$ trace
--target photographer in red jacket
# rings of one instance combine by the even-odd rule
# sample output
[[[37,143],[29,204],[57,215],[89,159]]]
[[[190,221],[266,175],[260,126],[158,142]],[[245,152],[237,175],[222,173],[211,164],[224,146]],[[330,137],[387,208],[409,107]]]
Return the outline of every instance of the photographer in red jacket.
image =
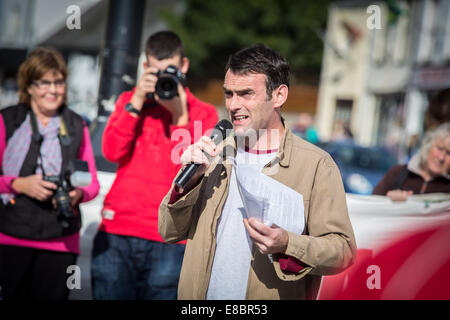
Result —
[[[102,221],[94,241],[91,265],[93,295],[94,299],[176,299],[177,286],[185,247],[184,243],[171,245],[164,243],[158,232],[158,208],[165,194],[169,191],[172,182],[180,167],[179,157],[183,150],[215,125],[218,119],[216,111],[214,107],[197,99],[185,85],[185,76],[189,67],[189,60],[184,55],[181,39],[172,31],[163,31],[151,35],[146,42],[146,54],[147,60],[144,64],[144,71],[133,91],[122,93],[117,100],[115,110],[111,115],[104,132],[102,147],[105,158],[118,164],[116,179],[105,198],[102,213]]]

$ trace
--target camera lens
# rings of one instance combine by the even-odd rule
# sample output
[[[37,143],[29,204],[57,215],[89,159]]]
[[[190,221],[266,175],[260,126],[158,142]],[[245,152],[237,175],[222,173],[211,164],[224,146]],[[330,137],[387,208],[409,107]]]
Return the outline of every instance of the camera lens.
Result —
[[[177,84],[178,83],[176,79],[172,76],[164,76],[159,78],[156,84],[156,92],[158,96],[162,99],[169,100],[178,95]]]
[[[164,80],[163,82],[162,80],[161,86],[162,90],[167,91],[172,91],[174,89],[174,85],[172,81]]]
[[[64,227],[68,227],[68,219],[73,219],[74,215],[72,208],[70,204],[70,199],[68,193],[62,188],[58,188],[57,192],[55,194],[54,198],[55,200],[58,213],[58,218]]]

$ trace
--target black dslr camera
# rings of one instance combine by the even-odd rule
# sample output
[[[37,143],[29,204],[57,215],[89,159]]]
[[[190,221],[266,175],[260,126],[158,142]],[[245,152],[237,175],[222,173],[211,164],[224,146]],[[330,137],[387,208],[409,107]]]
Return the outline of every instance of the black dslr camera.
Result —
[[[186,77],[176,66],[170,65],[164,70],[161,70],[155,74],[158,78],[155,88],[155,92],[158,96],[160,98],[165,100],[169,100],[173,98],[178,95],[178,83],[180,83],[185,87]],[[151,99],[154,95],[150,94],[146,96]]]
[[[44,176],[43,180],[51,182],[57,185],[57,188],[54,192],[53,198],[56,203],[56,208],[58,219],[65,228],[69,226],[68,220],[72,219],[74,216],[74,212],[70,202],[70,199],[68,193],[76,187],[86,186],[90,184],[92,179],[89,171],[87,161],[75,160],[71,162],[68,168],[59,175],[55,176]]]

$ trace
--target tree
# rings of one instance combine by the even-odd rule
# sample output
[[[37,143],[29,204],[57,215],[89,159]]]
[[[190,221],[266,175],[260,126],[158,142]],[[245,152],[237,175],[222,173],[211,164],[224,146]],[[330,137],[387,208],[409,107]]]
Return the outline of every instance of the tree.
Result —
[[[173,11],[163,11],[162,16],[173,30],[178,33],[184,42],[186,53],[191,61],[191,67],[190,76],[198,79],[207,76],[215,78],[223,78],[225,65],[228,57],[231,53],[250,45],[257,43],[262,43],[278,51],[289,61],[293,78],[301,81],[308,74],[314,74],[317,81],[320,69],[323,45],[316,33],[318,29],[325,29],[329,1],[320,0],[314,1],[284,0],[180,0],[184,5],[184,9],[180,14]]]

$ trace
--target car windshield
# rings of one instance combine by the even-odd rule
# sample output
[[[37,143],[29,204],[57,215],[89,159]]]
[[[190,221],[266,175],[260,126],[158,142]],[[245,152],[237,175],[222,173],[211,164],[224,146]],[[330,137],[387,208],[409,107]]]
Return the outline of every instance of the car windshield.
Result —
[[[391,154],[384,150],[379,148],[366,148],[354,146],[341,146],[339,150],[339,156],[342,163],[347,166],[356,167],[373,170],[386,171],[391,167],[396,164],[396,160]]]

